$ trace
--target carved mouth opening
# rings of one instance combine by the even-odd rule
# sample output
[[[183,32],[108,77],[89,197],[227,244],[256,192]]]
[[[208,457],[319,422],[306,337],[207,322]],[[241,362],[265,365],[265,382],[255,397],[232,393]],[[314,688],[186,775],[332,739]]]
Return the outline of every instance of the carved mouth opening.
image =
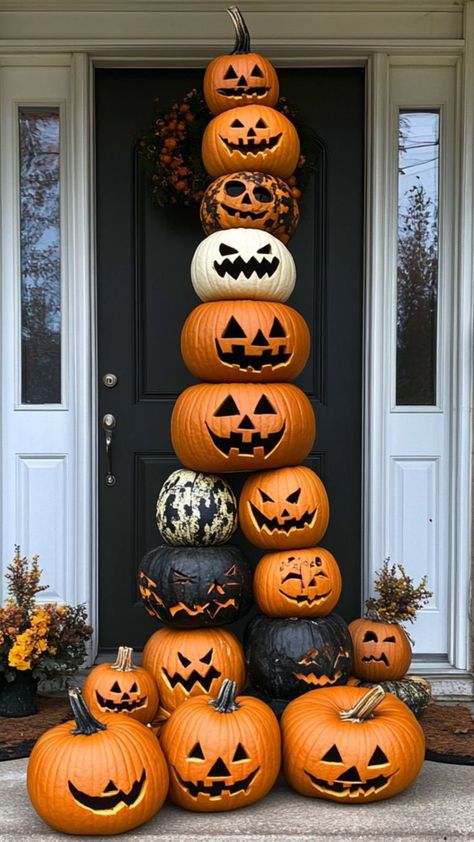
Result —
[[[238,279],[240,274],[243,274],[247,280],[255,273],[261,281],[265,276],[271,277],[277,269],[280,263],[279,258],[275,256],[270,260],[264,257],[260,260],[253,256],[246,262],[240,255],[233,261],[228,258],[220,262],[214,261],[214,268],[218,275],[222,278],[228,275],[234,280]]]
[[[287,534],[294,529],[302,529],[308,526],[312,527],[315,521],[318,509],[317,508],[304,514],[300,519],[292,518],[287,520],[282,524],[279,523],[277,517],[267,518],[253,503],[249,501],[251,512],[259,530],[263,531],[272,532],[276,531],[283,532]]]
[[[331,591],[312,597],[304,594],[300,594],[295,596],[290,595],[286,593],[281,589],[278,591],[286,598],[290,600],[294,601],[299,604],[305,603],[310,606],[316,604],[325,599],[330,595]]]
[[[206,422],[207,429],[214,444],[219,451],[228,457],[232,449],[236,449],[239,456],[254,456],[254,451],[258,448],[262,448],[265,458],[277,447],[281,440],[285,431],[286,423],[279,430],[264,437],[258,432],[251,433],[250,442],[243,442],[243,433],[232,432],[229,437],[225,437],[219,436],[211,430]]]
[[[264,86],[238,86],[240,87],[226,88],[218,88],[217,92],[221,95],[229,97],[238,97],[254,95],[262,98],[271,88]]]
[[[331,677],[324,675],[318,677],[313,673],[306,674],[302,673],[297,673],[293,672],[293,676],[298,680],[302,681],[307,684],[310,684],[314,686],[318,687],[335,684],[342,676],[342,672],[338,671]]]
[[[82,806],[94,812],[111,812],[122,806],[133,807],[140,797],[146,778],[146,773],[144,769],[140,779],[135,781],[128,793],[119,790],[111,779],[103,793],[110,792],[110,795],[92,796],[80,790],[68,780],[68,787],[74,799]]]
[[[209,692],[213,680],[220,677],[221,673],[212,666],[211,666],[206,675],[202,675],[195,670],[192,671],[188,678],[184,678],[181,674],[177,673],[171,676],[165,667],[161,669],[170,686],[174,688],[179,684],[189,693],[196,684],[200,684],[205,692]]]
[[[244,219],[246,218],[250,218],[253,220],[257,220],[262,218],[267,215],[268,211],[256,212],[239,208],[239,209],[231,207],[222,202],[221,206],[231,217],[237,216]]]
[[[236,365],[243,370],[252,369],[260,372],[264,366],[269,365],[275,368],[278,366],[285,365],[290,359],[293,354],[286,352],[286,345],[280,345],[275,353],[271,348],[263,350],[258,356],[246,354],[244,345],[231,345],[232,350],[228,352],[223,351],[218,340],[216,339],[216,346],[219,359],[226,365]]]
[[[169,612],[173,617],[178,613],[182,611],[190,616],[194,616],[205,613],[211,618],[215,618],[219,612],[224,610],[229,607],[237,608],[237,604],[235,598],[230,598],[223,602],[210,602],[203,605],[199,605],[191,607],[182,602],[170,607]]]
[[[147,702],[147,696],[135,700],[127,699],[118,702],[109,699],[105,699],[96,689],[96,698],[99,705],[102,709],[114,712],[129,712],[144,707]]]
[[[380,791],[386,787],[395,773],[395,772],[388,776],[379,775],[366,781],[346,781],[339,779],[331,783],[319,778],[304,770],[314,786],[323,793],[335,795],[341,797],[356,797],[360,795],[366,796]]]
[[[239,138],[237,144],[219,135],[220,139],[226,147],[231,153],[237,151],[244,155],[250,154],[255,156],[260,153],[264,152],[268,149],[272,149],[277,146],[282,136],[281,132],[278,134],[268,138],[263,138],[258,141],[251,137],[249,138]]]
[[[372,662],[376,662],[378,663],[382,662],[388,667],[389,665],[388,660],[385,654],[386,653],[382,653],[380,657],[370,656],[366,656],[362,657],[362,661],[368,663]]]
[[[232,784],[219,780],[214,781],[211,785],[207,786],[200,780],[196,783],[184,780],[179,774],[175,767],[172,767],[179,783],[192,797],[197,798],[200,794],[209,796],[211,798],[217,798],[223,795],[233,795],[239,792],[246,792],[254,779],[260,767],[251,772],[246,778],[235,782]]]

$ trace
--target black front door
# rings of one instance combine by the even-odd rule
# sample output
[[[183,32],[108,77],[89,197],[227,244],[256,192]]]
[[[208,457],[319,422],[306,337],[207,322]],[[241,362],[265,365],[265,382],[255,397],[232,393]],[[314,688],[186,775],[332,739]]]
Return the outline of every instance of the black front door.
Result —
[[[199,302],[191,286],[189,269],[192,256],[203,235],[197,210],[160,209],[153,205],[136,159],[136,138],[150,124],[156,96],[165,106],[202,82],[202,70],[100,70],[96,79],[99,408],[100,559],[99,563],[100,647],[105,650],[123,643],[140,649],[157,625],[146,613],[137,594],[137,567],[143,554],[161,541],[155,523],[155,501],[165,477],[178,466],[170,441],[170,415],[177,394],[194,381],[180,357],[179,336],[185,317]],[[317,418],[317,439],[307,464],[316,470],[326,485],[331,505],[330,525],[322,542],[338,559],[343,577],[343,593],[337,610],[350,621],[360,610],[362,323],[362,286],[364,159],[364,70],[348,69],[284,69],[279,72],[282,91],[318,134],[319,169],[301,203],[301,222],[289,245],[297,264],[297,286],[288,303],[303,313],[312,333],[312,355],[298,382],[311,399]],[[106,485],[105,435],[101,419],[108,413],[117,419],[110,447],[115,485]],[[254,564],[262,554],[237,535],[234,541],[245,549]],[[108,373],[116,374],[117,384],[109,389],[101,379]],[[233,474],[227,476],[237,492],[245,477]]]

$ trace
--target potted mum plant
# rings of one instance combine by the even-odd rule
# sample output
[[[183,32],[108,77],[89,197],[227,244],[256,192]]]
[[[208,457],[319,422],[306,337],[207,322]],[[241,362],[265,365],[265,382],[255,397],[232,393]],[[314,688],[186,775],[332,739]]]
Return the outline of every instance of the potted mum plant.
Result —
[[[8,566],[5,576],[8,583],[6,602],[0,609],[0,716],[15,717],[33,715],[36,711],[36,692],[39,679],[73,675],[83,662],[86,654],[86,643],[91,637],[92,627],[86,623],[87,616],[85,606],[37,602],[35,597],[49,586],[40,584],[41,574],[37,556],[33,556],[31,562],[20,554],[20,547],[16,546],[13,562]]]

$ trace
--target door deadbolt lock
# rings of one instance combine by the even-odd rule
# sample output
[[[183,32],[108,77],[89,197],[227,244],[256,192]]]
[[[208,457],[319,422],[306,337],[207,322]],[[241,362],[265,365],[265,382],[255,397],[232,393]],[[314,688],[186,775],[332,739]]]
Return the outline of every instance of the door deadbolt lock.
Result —
[[[103,384],[108,388],[112,388],[115,387],[118,381],[118,377],[115,374],[111,373],[107,373],[103,376],[102,380]]]

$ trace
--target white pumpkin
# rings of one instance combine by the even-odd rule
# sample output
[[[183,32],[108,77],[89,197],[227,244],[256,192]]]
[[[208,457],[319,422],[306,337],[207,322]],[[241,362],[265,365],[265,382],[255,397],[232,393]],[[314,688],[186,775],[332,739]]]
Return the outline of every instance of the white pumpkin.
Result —
[[[169,476],[162,487],[157,501],[156,512],[157,525],[164,541],[174,546],[208,546],[226,543],[237,529],[237,502],[230,485],[221,477],[214,474],[205,474],[186,469],[178,469]]]
[[[215,232],[203,240],[198,246],[194,254],[191,266],[191,275],[193,286],[198,296],[204,301],[224,299],[258,299],[285,302],[291,294],[295,285],[296,269],[292,255],[282,242],[264,230],[244,228],[235,228]]]

